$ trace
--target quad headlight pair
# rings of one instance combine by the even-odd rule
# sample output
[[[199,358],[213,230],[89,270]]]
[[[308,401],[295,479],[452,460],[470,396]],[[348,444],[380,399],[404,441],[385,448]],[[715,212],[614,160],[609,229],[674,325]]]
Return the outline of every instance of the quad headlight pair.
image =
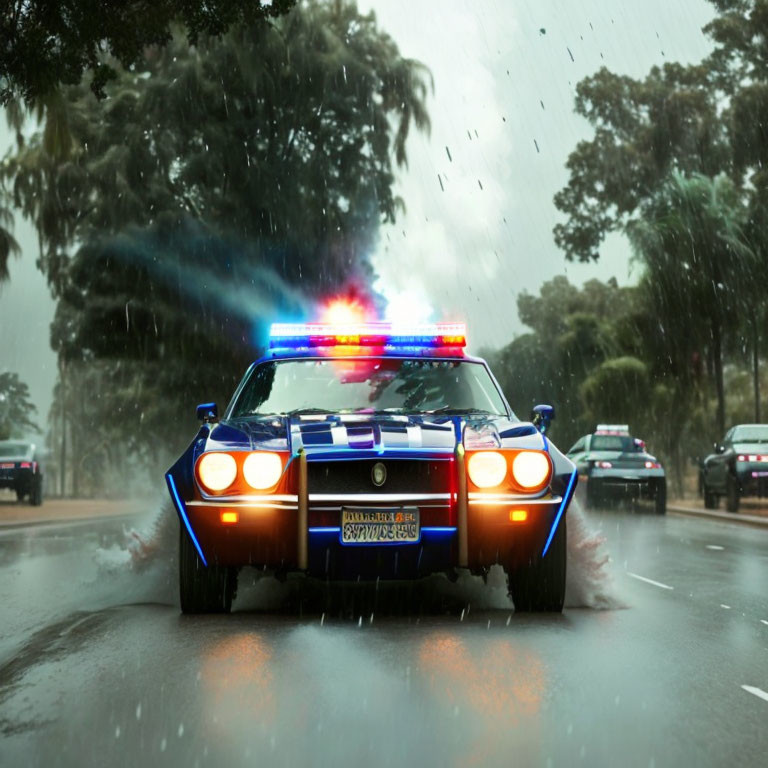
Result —
[[[537,491],[544,487],[549,480],[552,471],[551,462],[545,452],[533,450],[524,450],[515,452],[481,451],[472,453],[467,460],[467,472],[472,483],[479,489],[499,488],[509,478],[514,486],[524,491]],[[245,482],[252,490],[262,491],[271,489],[278,483],[283,472],[283,463],[280,454],[262,451],[248,453],[239,463],[231,453],[212,451],[202,455],[197,466],[198,479],[205,489],[214,493],[225,491],[236,483],[239,470]]]
[[[203,454],[197,466],[198,478],[205,489],[214,492],[222,492],[234,484],[238,475],[238,463],[232,454],[224,452],[211,452]],[[277,453],[263,452],[254,452],[248,454],[242,462],[242,476],[248,486],[255,490],[266,490],[276,485],[281,477],[283,469],[281,457]]]
[[[525,491],[539,490],[545,486],[551,475],[551,461],[543,451],[533,450],[524,450],[508,454],[501,451],[482,451],[471,454],[467,462],[467,471],[470,479],[475,486],[482,489],[496,488],[504,483],[509,474],[514,485]]]

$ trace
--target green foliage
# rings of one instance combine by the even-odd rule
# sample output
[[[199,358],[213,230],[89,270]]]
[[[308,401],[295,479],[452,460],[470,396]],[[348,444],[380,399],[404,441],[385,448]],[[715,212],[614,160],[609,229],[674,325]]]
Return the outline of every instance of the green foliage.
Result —
[[[0,283],[9,279],[8,263],[10,255],[20,255],[20,248],[12,233],[13,217],[7,196],[3,194],[2,188],[0,188]]]
[[[16,437],[23,437],[31,431],[40,432],[39,428],[32,420],[36,407],[29,400],[29,392],[27,384],[19,380],[18,373],[2,372],[0,376],[0,440]]]
[[[152,51],[130,72],[122,72],[108,90],[109,98],[102,104],[93,100],[82,85],[48,105],[44,127],[5,164],[5,177],[12,179],[16,204],[36,223],[43,245],[42,264],[56,292],[61,290],[70,244],[135,226],[143,227],[193,218],[218,231],[263,245],[263,263],[277,267],[283,278],[313,286],[331,286],[363,267],[381,220],[393,220],[399,203],[393,193],[392,154],[399,163],[405,163],[405,142],[411,125],[424,130],[429,125],[424,103],[430,83],[428,72],[418,63],[401,58],[392,39],[377,29],[373,15],[361,16],[353,3],[309,3],[273,24],[236,29],[222,39],[209,39],[192,49],[182,40],[173,40],[165,49]]]
[[[647,364],[656,398],[651,407],[664,448],[680,467],[680,452],[700,441],[702,432],[721,437],[729,410],[725,383],[730,366],[745,365],[746,349],[751,350],[754,419],[760,415],[759,352],[765,353],[768,306],[761,282],[768,266],[768,117],[768,59],[765,55],[765,33],[768,23],[768,0],[712,0],[718,15],[704,30],[714,43],[715,51],[701,63],[685,66],[675,63],[653,68],[640,80],[602,70],[578,83],[575,110],[592,124],[594,137],[578,144],[568,159],[569,182],[554,199],[566,219],[555,226],[554,238],[569,260],[597,261],[604,236],[613,231],[627,234],[643,270],[638,291],[647,314],[616,326],[618,347]],[[675,434],[659,415],[668,413],[680,426]],[[708,392],[707,377],[715,393]]]
[[[594,139],[579,143],[568,159],[569,184],[555,195],[555,205],[568,219],[554,227],[555,241],[569,260],[587,261],[599,259],[599,247],[608,232],[624,230],[632,215],[665,181],[672,170],[713,175],[731,167],[731,153],[719,95],[711,86],[706,65],[685,67],[678,64],[667,64],[662,68],[654,67],[644,80],[615,75],[605,68],[577,85],[576,109],[595,129]]]
[[[604,361],[593,370],[581,384],[580,393],[584,406],[585,417],[589,422],[632,423],[634,429],[643,434],[647,425],[642,423],[651,403],[652,398],[651,381],[647,365],[636,357],[624,356]]]
[[[381,221],[393,221],[401,204],[393,192],[395,166],[406,163],[405,144],[410,128],[429,129],[425,102],[432,83],[428,70],[418,63],[401,57],[393,40],[378,28],[373,14],[361,15],[353,2],[312,2],[273,22],[236,27],[221,38],[201,37],[194,48],[180,37],[147,52],[130,71],[119,71],[99,103],[83,84],[64,90],[46,104],[41,128],[2,166],[18,207],[36,224],[42,247],[40,263],[59,301],[51,337],[61,363],[59,405],[67,420],[64,432],[75,446],[83,424],[97,445],[110,438],[154,466],[168,452],[178,451],[193,429],[195,403],[215,398],[223,409],[235,383],[262,346],[266,321],[310,311],[315,297],[369,280],[369,259]],[[71,404],[84,385],[95,395],[79,421]]]
[[[114,62],[129,70],[139,65],[148,46],[164,46],[171,40],[173,25],[179,23],[185,31],[188,45],[196,45],[202,36],[221,36],[231,27],[240,23],[251,24],[283,14],[295,4],[296,0],[273,0],[269,3],[241,0],[156,0],[150,3],[133,0],[105,4],[100,0],[9,0],[0,18],[0,104],[7,104],[12,98],[22,98],[30,102],[48,96],[62,85],[77,85],[86,71],[91,73],[91,90],[100,98],[104,97],[107,83],[119,77]]]
[[[640,312],[636,289],[619,287],[614,278],[604,283],[591,279],[580,289],[570,283],[566,277],[558,276],[543,284],[538,296],[522,293],[518,298],[518,309],[521,319],[534,332],[521,335],[491,358],[501,386],[512,406],[521,418],[527,418],[533,405],[544,402],[555,405],[557,416],[552,428],[553,440],[566,447],[594,426],[590,415],[585,412],[580,392],[581,383],[601,364],[622,353],[622,337],[629,335],[623,329],[633,325],[636,313]]]
[[[754,276],[760,272],[759,258],[748,248],[744,232],[748,214],[733,182],[725,174],[712,179],[699,175],[688,178],[676,172],[642,208],[642,217],[630,224],[629,235],[638,256],[645,268],[643,286],[649,297],[651,307],[666,335],[665,355],[677,361],[678,385],[684,387],[690,384],[685,363],[696,355],[708,355],[712,361],[718,405],[717,428],[721,434],[725,429],[725,393],[723,381],[723,353],[726,336],[737,331],[744,311],[749,312],[749,304],[761,300],[754,290]]]

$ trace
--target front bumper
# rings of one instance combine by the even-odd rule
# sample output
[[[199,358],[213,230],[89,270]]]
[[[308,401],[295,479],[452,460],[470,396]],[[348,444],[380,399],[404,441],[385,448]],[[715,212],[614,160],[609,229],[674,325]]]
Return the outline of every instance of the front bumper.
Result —
[[[586,478],[588,491],[591,496],[596,494],[616,498],[653,498],[658,486],[666,482],[664,469],[632,469],[612,468],[610,469],[593,469]]]
[[[426,494],[345,494],[307,493],[306,518],[301,511],[300,494],[290,494],[214,500],[197,498],[187,502],[174,499],[183,521],[194,535],[200,553],[206,563],[229,566],[249,565],[282,571],[305,570],[310,575],[331,579],[394,579],[415,578],[464,565],[474,572],[481,572],[497,562],[509,567],[527,562],[541,555],[557,521],[565,510],[568,498],[552,493],[537,497],[507,494],[468,493],[466,499],[466,561],[462,563],[460,548],[460,500],[458,491]],[[402,507],[419,508],[420,539],[415,543],[355,544],[341,543],[341,515],[343,506],[384,511]],[[222,524],[223,513],[237,513],[237,523]],[[525,519],[512,521],[512,512],[525,513]],[[303,547],[306,547],[306,566],[301,564]]]

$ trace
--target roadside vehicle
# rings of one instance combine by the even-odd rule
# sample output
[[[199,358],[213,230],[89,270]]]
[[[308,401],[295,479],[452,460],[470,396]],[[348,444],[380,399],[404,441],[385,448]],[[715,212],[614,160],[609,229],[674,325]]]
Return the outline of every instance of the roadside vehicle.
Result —
[[[36,448],[35,444],[19,440],[5,440],[0,442],[0,488],[10,489],[15,491],[18,501],[22,501],[26,498],[32,506],[40,506],[43,501],[43,469]]]
[[[564,602],[566,558],[566,513],[578,478],[574,466],[544,435],[555,411],[549,406],[537,406],[530,423],[516,419],[484,360],[465,355],[465,326],[448,324],[402,328],[381,322],[352,325],[286,324],[272,325],[270,353],[250,366],[219,421],[216,403],[197,406],[202,425],[193,442],[165,476],[180,522],[180,597],[183,612],[230,611],[239,567],[252,565],[272,570],[278,577],[294,570],[326,580],[414,579],[438,572],[455,574],[458,567],[482,575],[496,562],[507,568],[510,593],[518,610],[561,611]]]
[[[728,430],[721,443],[715,443],[714,452],[705,458],[702,464],[700,479],[700,486],[704,499],[705,508],[716,509],[721,496],[726,497],[726,510],[737,513],[742,496],[753,496],[764,497],[768,496],[768,424],[743,424],[735,426]]]
[[[644,442],[631,436],[628,425],[599,424],[594,433],[581,437],[566,454],[577,466],[580,478],[586,482],[586,501],[588,507],[596,507],[612,501],[645,499],[653,501],[657,514],[666,514],[666,474],[660,462],[652,455],[648,453]]]

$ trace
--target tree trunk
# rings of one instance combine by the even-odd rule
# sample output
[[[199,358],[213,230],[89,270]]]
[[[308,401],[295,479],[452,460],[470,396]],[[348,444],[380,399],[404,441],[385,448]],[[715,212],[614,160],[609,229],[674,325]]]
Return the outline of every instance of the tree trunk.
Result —
[[[712,318],[712,345],[716,392],[717,398],[717,423],[719,438],[725,433],[725,403],[722,356],[722,345],[721,330],[718,318]]]
[[[753,310],[751,321],[752,329],[753,369],[754,404],[755,416],[755,422],[760,424],[761,420],[760,382],[759,367],[759,335],[757,319]]]
[[[59,368],[60,388],[61,429],[60,444],[60,493],[63,498],[66,494],[66,451],[67,447],[66,434],[67,429],[66,420],[65,374],[65,367],[61,363]]]

